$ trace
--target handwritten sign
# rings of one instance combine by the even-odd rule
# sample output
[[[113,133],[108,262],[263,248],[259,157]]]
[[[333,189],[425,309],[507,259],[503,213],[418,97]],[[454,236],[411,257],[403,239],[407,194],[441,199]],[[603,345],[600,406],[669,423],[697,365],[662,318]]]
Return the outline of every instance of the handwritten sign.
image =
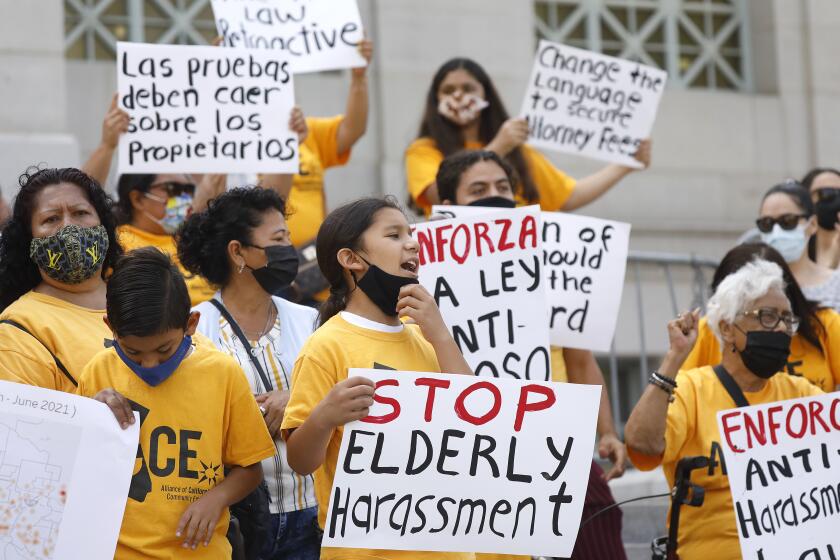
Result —
[[[594,443],[600,387],[506,379],[478,379],[473,376],[351,369],[349,376],[364,376],[378,385],[369,418],[345,425],[322,545],[374,549],[503,553],[570,557],[580,523]]]
[[[837,532],[840,515],[840,395],[834,393],[818,396],[752,406],[718,412],[718,421],[743,556],[744,560],[826,560],[840,558],[840,537]]]
[[[489,216],[429,222],[417,225],[414,235],[420,246],[420,281],[435,298],[445,321],[466,359],[477,375],[523,379],[550,380],[550,359],[548,332],[544,318],[545,292],[539,243],[539,212],[537,207],[499,211]]]
[[[366,66],[366,61],[358,52],[357,46],[365,36],[356,0],[211,0],[218,30],[224,46],[254,49],[267,49],[280,50],[290,62],[294,73],[300,73]]]
[[[539,44],[521,114],[529,123],[529,145],[566,153],[577,154],[592,158],[639,168],[641,164],[633,156],[641,140],[649,136],[654,122],[660,98],[668,76],[665,71],[642,64],[542,40]]]
[[[22,384],[0,381],[0,478],[2,489],[0,513],[4,530],[0,532],[0,550],[15,558],[30,558],[110,560],[114,555],[137,451],[140,422],[122,431],[108,406],[90,399]]]
[[[288,62],[270,52],[210,47],[156,45],[120,42],[117,46],[117,64],[119,104],[132,118],[127,132],[121,136],[119,146],[119,173],[254,173],[258,172],[293,173],[298,172],[298,138],[289,128],[289,117],[294,104],[294,92],[292,75]]]
[[[630,224],[559,212],[541,212],[540,219],[541,261],[549,313],[548,320],[551,344],[562,347],[588,349],[594,351],[609,351],[615,330],[623,291],[631,228]],[[458,217],[495,214],[498,209],[460,206],[433,206],[433,214],[449,217]]]

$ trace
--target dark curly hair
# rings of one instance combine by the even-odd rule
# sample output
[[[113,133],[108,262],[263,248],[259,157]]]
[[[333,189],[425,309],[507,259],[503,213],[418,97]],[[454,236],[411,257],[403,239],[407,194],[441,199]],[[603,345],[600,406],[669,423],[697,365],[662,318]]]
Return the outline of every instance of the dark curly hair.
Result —
[[[243,244],[250,243],[252,231],[263,223],[263,213],[269,210],[276,210],[286,216],[285,200],[272,189],[254,188],[234,188],[210,201],[206,210],[191,215],[175,235],[179,260],[182,266],[192,273],[200,275],[214,285],[221,286],[226,285],[232,272],[227,253],[227,246],[231,241],[236,240]]]
[[[480,114],[479,133],[480,141],[485,145],[491,142],[509,117],[501,98],[486,71],[476,62],[468,58],[453,58],[442,65],[435,74],[427,94],[424,113],[418,136],[431,138],[445,157],[464,149],[465,143],[461,128],[438,113],[438,91],[441,84],[450,72],[461,69],[467,72],[482,85],[488,105]],[[519,194],[529,203],[539,202],[539,191],[531,176],[522,148],[518,147],[511,152],[505,158],[516,172]]]
[[[463,175],[471,168],[479,162],[490,161],[494,162],[503,170],[515,190],[516,184],[516,179],[514,171],[508,163],[494,152],[486,150],[464,150],[446,157],[440,164],[436,177],[436,182],[438,189],[438,194],[441,201],[448,200],[453,204],[457,204],[457,189]]]
[[[117,259],[123,252],[116,236],[116,222],[111,210],[112,201],[96,180],[77,168],[48,168],[40,169],[32,167],[19,177],[20,190],[15,198],[11,218],[3,227],[0,239],[0,311],[4,310],[20,297],[40,284],[42,280],[38,268],[30,258],[29,254],[32,237],[32,215],[35,208],[37,196],[44,188],[62,183],[70,183],[78,186],[95,209],[101,223],[106,229],[109,241],[109,247],[104,260],[101,273],[103,278],[112,268]]]

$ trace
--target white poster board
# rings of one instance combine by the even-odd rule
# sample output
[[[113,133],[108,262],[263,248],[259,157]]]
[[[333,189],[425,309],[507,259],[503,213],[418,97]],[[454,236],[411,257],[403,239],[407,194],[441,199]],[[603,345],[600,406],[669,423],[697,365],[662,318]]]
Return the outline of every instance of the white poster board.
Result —
[[[650,136],[660,99],[666,83],[667,73],[657,68],[541,39],[538,47],[531,75],[520,115],[528,120],[530,134],[527,142],[532,146],[640,168],[641,164],[633,158],[640,141]]]
[[[119,173],[296,173],[298,169],[298,138],[289,128],[290,115],[294,105],[293,77],[288,62],[271,52],[201,46],[174,46],[119,42],[117,46],[117,78],[119,106],[131,116],[129,130],[119,138]]]
[[[537,207],[500,211],[491,215],[428,222],[417,225],[414,234],[420,246],[419,282],[434,296],[456,342],[476,375],[548,381],[550,377],[550,354],[547,328],[541,311],[545,304],[545,287],[540,263],[541,257],[539,238],[539,211]]]
[[[743,559],[748,560],[827,560],[840,557],[840,538],[837,531],[840,513],[840,394],[831,394],[752,406],[718,412],[717,418],[739,534]]]
[[[365,36],[356,0],[211,0],[218,32],[224,46],[253,49],[267,49],[282,51],[282,56],[290,61],[292,70],[296,73],[312,72],[366,66],[366,61],[358,51],[358,44]]]
[[[122,431],[108,406],[91,399],[22,384],[0,381],[0,518],[4,527],[0,532],[0,557],[38,560],[111,560],[114,555],[136,457],[139,434],[139,421]]]
[[[591,463],[600,393],[600,386],[552,383],[507,379],[479,379],[474,376],[350,369],[349,376],[363,376],[378,384],[370,417],[345,425],[326,523],[323,546],[401,550],[503,553],[569,557],[573,549],[581,517]]]
[[[631,228],[631,224],[559,212],[542,212],[540,230],[542,255],[541,260],[545,282],[551,345],[567,348],[578,348],[601,352],[609,352],[616,326],[623,291]],[[432,215],[450,216],[478,216],[499,211],[493,208],[457,206],[433,206]]]

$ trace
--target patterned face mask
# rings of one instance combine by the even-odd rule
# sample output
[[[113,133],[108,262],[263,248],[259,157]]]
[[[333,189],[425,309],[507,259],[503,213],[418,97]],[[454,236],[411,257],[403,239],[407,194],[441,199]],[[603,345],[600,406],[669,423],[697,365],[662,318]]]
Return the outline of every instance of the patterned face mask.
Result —
[[[173,235],[187,218],[192,208],[193,198],[190,194],[184,193],[164,199],[151,193],[145,193],[145,197],[165,204],[165,213],[163,218],[159,219],[147,213],[147,216],[159,224],[167,234]]]
[[[54,235],[42,238],[33,238],[30,245],[30,258],[41,270],[54,280],[67,284],[78,284],[90,278],[102,267],[104,259],[109,247],[109,239],[105,227],[101,225],[93,227],[83,227],[71,224],[63,227]]]

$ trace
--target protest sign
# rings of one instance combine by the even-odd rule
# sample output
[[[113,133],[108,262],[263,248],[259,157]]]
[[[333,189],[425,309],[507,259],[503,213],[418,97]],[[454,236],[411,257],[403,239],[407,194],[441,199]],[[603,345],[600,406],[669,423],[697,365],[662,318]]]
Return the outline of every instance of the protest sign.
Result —
[[[477,375],[546,381],[550,379],[550,356],[547,327],[544,319],[545,289],[541,268],[539,242],[539,211],[537,207],[498,211],[490,216],[428,222],[417,225],[414,234],[420,246],[420,282],[434,296],[443,316],[464,356]]]
[[[293,79],[288,63],[272,52],[197,46],[170,46],[119,42],[117,46],[118,104],[132,117],[128,131],[121,136],[119,146],[119,173],[296,173],[298,169],[298,138],[289,128],[290,115],[294,105]]]
[[[366,62],[357,49],[359,42],[365,37],[356,0],[211,0],[218,31],[224,46],[254,49],[270,49],[283,51],[284,58],[289,59],[293,72],[300,73],[366,66]]]
[[[641,140],[649,136],[654,122],[660,98],[668,75],[662,70],[630,61],[547,41],[541,40],[538,47],[527,91],[523,103],[521,116],[527,119],[529,126],[529,145],[640,168],[641,164],[633,156]]]
[[[139,421],[123,431],[108,407],[92,399],[22,384],[0,381],[0,513],[3,529],[0,533],[0,549],[12,558],[67,560],[111,560],[114,555],[136,457],[139,433]]]
[[[615,330],[622,296],[629,246],[630,224],[558,212],[542,212],[540,229],[542,254],[541,261],[545,283],[551,344],[562,347],[588,349],[594,351],[609,351]],[[456,206],[434,206],[431,213],[448,217],[483,215],[499,211],[491,208]]]
[[[717,412],[717,417],[743,558],[747,560],[834,560],[840,557],[840,536],[837,532],[840,511],[840,395],[834,393],[819,396],[764,404]]]
[[[368,418],[345,425],[327,517],[323,545],[372,549],[504,553],[570,557],[578,532],[591,463],[600,393],[600,386],[552,383],[507,379],[479,379],[474,376],[350,369],[349,376],[363,376],[376,383],[375,403]]]

